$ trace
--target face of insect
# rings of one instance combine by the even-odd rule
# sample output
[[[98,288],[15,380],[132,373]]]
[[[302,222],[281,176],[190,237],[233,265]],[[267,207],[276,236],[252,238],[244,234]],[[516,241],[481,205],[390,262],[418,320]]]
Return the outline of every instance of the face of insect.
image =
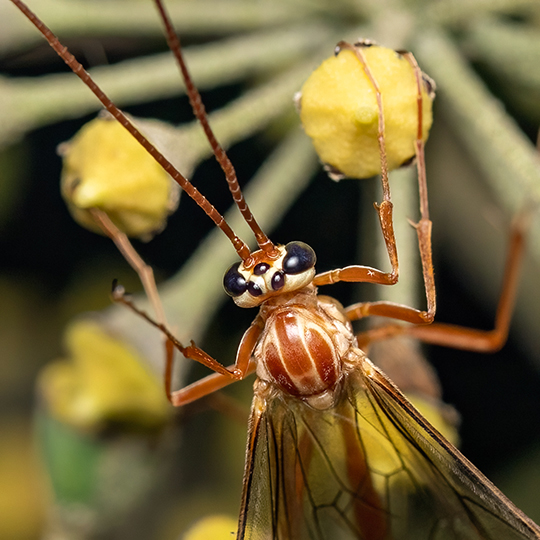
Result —
[[[312,248],[303,242],[295,241],[283,246],[276,246],[277,258],[270,255],[262,250],[256,251],[245,261],[233,264],[224,276],[224,289],[239,307],[255,307],[260,305],[271,297],[299,290],[309,284],[314,279],[316,256]]]

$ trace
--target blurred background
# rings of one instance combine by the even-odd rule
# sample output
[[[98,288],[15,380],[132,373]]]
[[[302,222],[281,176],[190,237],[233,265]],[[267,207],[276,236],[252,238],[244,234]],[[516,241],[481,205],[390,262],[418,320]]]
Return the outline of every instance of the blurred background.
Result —
[[[316,249],[319,271],[353,263],[378,264],[372,246],[381,239],[371,234],[375,181],[330,181],[322,170],[297,120],[292,97],[315,66],[343,39],[370,38],[397,49],[413,50],[422,68],[438,83],[434,126],[426,149],[438,299],[437,320],[486,329],[492,328],[511,217],[540,192],[540,169],[535,147],[540,114],[540,8],[536,0],[372,1],[171,0],[168,4],[186,48],[192,71],[209,111],[222,111],[215,118],[217,136],[227,148],[242,184],[253,185],[253,210],[278,243],[302,239]],[[108,239],[85,230],[72,220],[59,193],[61,162],[56,150],[100,110],[95,98],[71,74],[30,24],[8,1],[0,5],[0,262],[0,537],[14,539],[55,538],[177,538],[197,519],[211,513],[238,514],[246,427],[252,380],[239,383],[219,395],[146,423],[136,414],[76,426],[54,413],[56,380],[42,376],[49,362],[75,354],[65,343],[65,328],[84,312],[98,312],[99,321],[129,341],[144,356],[155,378],[148,385],[160,385],[163,355],[158,336],[127,312],[110,304],[110,283],[117,277],[132,293],[140,290],[138,280]],[[540,522],[540,404],[539,303],[540,221],[534,219],[516,313],[508,344],[498,354],[486,356],[434,347],[423,348],[441,381],[444,401],[460,412],[461,451],[533,519]],[[61,0],[33,0],[30,5],[106,88],[116,102],[137,118],[158,118],[180,129],[157,128],[176,163],[223,213],[231,203],[221,174],[192,123],[192,115],[151,3],[140,0],[98,0],[90,3]],[[171,323],[182,340],[194,339],[223,364],[232,363],[238,342],[256,313],[235,307],[221,290],[221,276],[235,258],[233,250],[216,235],[206,240],[213,223],[185,196],[164,231],[149,243],[135,242],[137,250],[154,267]],[[381,295],[373,288],[339,284],[325,291],[345,304]],[[419,307],[425,301],[418,291],[419,268],[403,264],[404,293]],[[204,369],[181,361],[177,386],[205,375]],[[404,207],[404,218],[417,219],[416,203],[394,193],[394,203]],[[400,257],[405,262],[417,246],[397,240]],[[126,408],[132,410],[136,396],[126,396]],[[116,381],[105,365],[100,376]]]

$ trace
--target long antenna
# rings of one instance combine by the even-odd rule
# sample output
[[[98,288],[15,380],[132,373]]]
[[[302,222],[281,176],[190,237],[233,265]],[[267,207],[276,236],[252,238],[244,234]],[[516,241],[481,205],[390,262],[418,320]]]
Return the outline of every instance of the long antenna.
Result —
[[[276,251],[274,245],[260,227],[250,210],[240,188],[234,167],[226,153],[219,143],[209,123],[206,111],[199,92],[194,84],[184,59],[180,39],[174,28],[170,17],[162,0],[154,0],[164,25],[167,42],[178,63],[186,88],[187,94],[195,116],[201,125],[217,160],[225,175],[231,193],[235,202],[246,222],[252,230],[260,248],[269,254]]]
[[[164,157],[161,153],[135,126],[129,119],[112,101],[93,80],[90,75],[47,26],[35,15],[25,3],[20,0],[11,0],[36,27],[56,52],[71,69],[95,95],[111,115],[133,136],[181,187],[202,209],[225,234],[229,239],[240,258],[245,262],[250,256],[250,251],[248,247],[234,232],[225,219],[207,199],[193,186],[191,182],[178,171],[171,162]]]

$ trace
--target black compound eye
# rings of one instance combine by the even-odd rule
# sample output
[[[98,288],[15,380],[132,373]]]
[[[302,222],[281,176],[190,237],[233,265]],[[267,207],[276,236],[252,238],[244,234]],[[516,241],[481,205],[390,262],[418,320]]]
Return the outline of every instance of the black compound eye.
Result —
[[[308,245],[302,242],[291,242],[285,246],[287,254],[283,260],[283,271],[287,274],[292,274],[292,275],[301,273],[315,266],[316,256],[314,250]]]
[[[248,289],[248,285],[245,279],[242,275],[238,270],[240,263],[234,263],[229,269],[226,273],[224,277],[223,283],[226,293],[231,296],[234,297],[240,296],[242,294]]]
[[[263,294],[263,290],[258,285],[251,281],[247,283],[247,288],[250,294],[255,297],[261,296]]]
[[[269,270],[270,266],[268,263],[259,263],[254,267],[253,274],[258,276],[264,274]]]
[[[272,289],[275,291],[279,290],[284,287],[285,281],[285,276],[283,272],[279,271],[278,271],[272,276],[271,283]]]

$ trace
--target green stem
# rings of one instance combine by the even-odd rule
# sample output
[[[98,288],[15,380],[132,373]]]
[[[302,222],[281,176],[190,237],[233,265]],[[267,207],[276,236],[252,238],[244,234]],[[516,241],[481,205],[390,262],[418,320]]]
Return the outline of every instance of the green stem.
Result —
[[[31,0],[30,4],[33,11],[39,15],[53,31],[68,37],[91,36],[127,36],[131,38],[135,36],[162,37],[163,28],[152,2],[146,1],[131,1],[128,6],[124,0],[108,0],[104,2],[89,2],[85,0]],[[283,2],[268,0],[259,0],[255,2],[248,0],[198,0],[194,3],[181,0],[167,1],[167,8],[178,32],[183,36],[205,34],[222,35],[242,31],[251,31],[280,24],[298,22],[306,19],[309,15],[309,5],[293,2]],[[39,36],[22,19],[19,12],[5,2],[1,9],[2,28],[9,32],[10,39],[0,39],[0,52],[11,51],[23,48],[39,40]]]
[[[227,39],[207,45],[192,47],[186,50],[186,58],[197,85],[203,90],[270,71],[293,62],[313,50],[313,35],[323,42],[329,38],[329,32],[322,26],[316,24],[296,26],[258,34]],[[0,79],[0,100],[1,104],[0,142],[6,142],[15,136],[21,136],[28,130],[68,118],[78,117],[100,109],[101,105],[73,74],[62,74],[45,76],[29,79]],[[168,97],[182,93],[183,88],[177,68],[171,55],[167,53],[89,70],[91,75],[107,92],[116,104],[121,106]]]
[[[497,199],[501,208],[505,208],[511,215],[522,209],[526,202],[532,200],[540,200],[540,163],[536,149],[520,129],[514,119],[506,113],[500,103],[487,89],[478,77],[468,66],[460,55],[458,50],[442,30],[433,28],[424,30],[418,37],[415,50],[420,64],[436,80],[439,90],[440,105],[445,111],[445,115],[490,181],[490,188]],[[536,228],[533,232],[532,245],[535,257],[540,261],[540,229]]]

